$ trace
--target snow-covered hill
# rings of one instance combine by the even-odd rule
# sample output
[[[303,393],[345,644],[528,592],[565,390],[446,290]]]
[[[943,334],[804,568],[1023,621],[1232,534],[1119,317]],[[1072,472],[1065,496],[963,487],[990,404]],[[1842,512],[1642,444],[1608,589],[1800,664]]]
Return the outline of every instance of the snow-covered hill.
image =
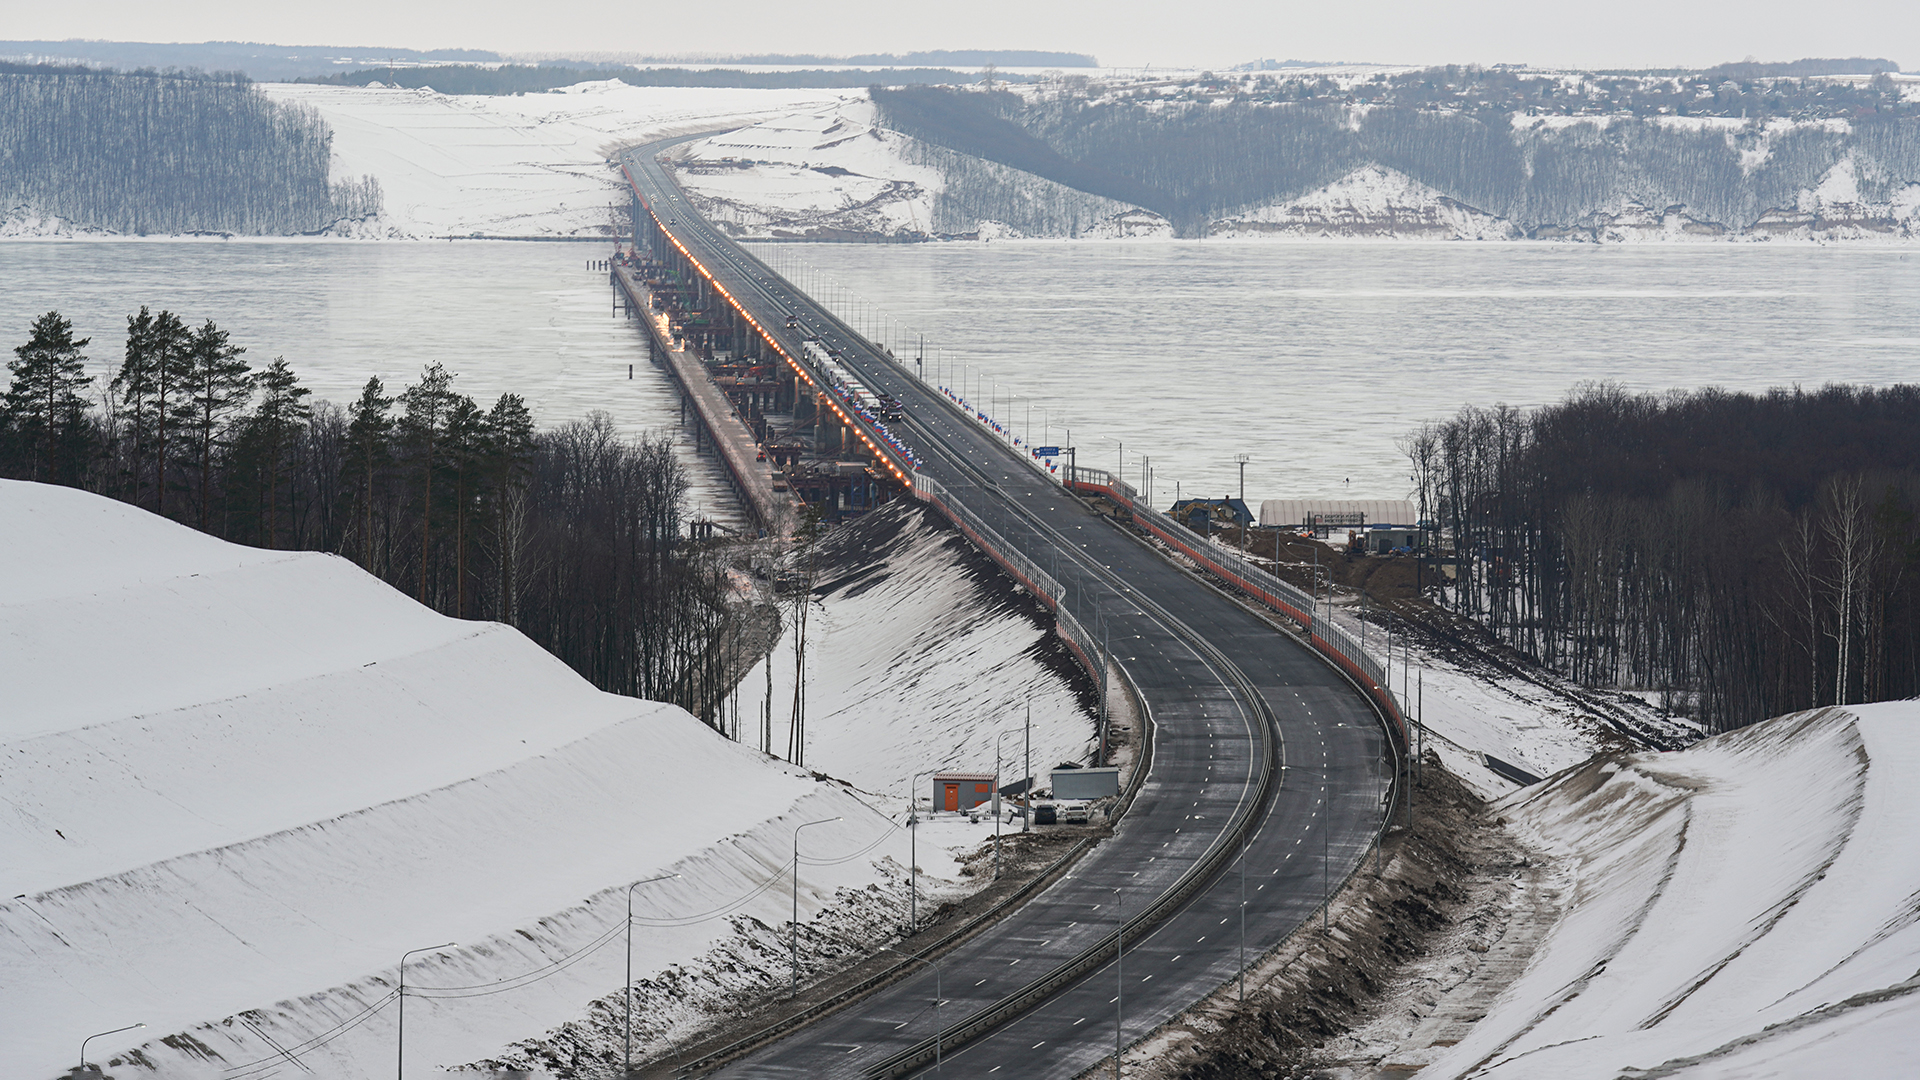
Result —
[[[1538,906],[1561,911],[1518,978],[1501,977],[1489,1009],[1455,1046],[1394,1057],[1405,1068],[1431,1060],[1422,1077],[1797,1077],[1910,1075],[1920,1041],[1920,809],[1911,795],[1920,777],[1920,702],[1828,708],[1781,718],[1670,753],[1599,758],[1501,806],[1520,833],[1553,857],[1559,899]]]
[[[1370,164],[1323,188],[1291,200],[1249,209],[1211,222],[1209,239],[1285,239],[1357,238],[1396,240],[1516,239],[1521,232],[1510,222],[1459,202],[1392,169]]]
[[[701,965],[710,950],[785,924],[794,825],[839,818],[806,832],[800,894],[803,919],[824,911],[872,936],[896,917],[867,888],[900,879],[908,838],[872,801],[723,739],[677,708],[600,693],[511,628],[439,617],[336,556],[238,548],[113,501],[70,489],[7,481],[0,488],[0,887],[0,1009],[0,1075],[29,1079],[60,1075],[87,1034],[141,1021],[148,1028],[94,1041],[92,1058],[141,1064],[168,1078],[258,1076],[291,1051],[320,1076],[369,1077],[393,1068],[395,966],[404,951],[453,940],[458,946],[417,955],[409,970],[407,1060],[422,1071],[474,1061],[581,1015],[620,988],[628,883],[678,872],[634,894],[646,924],[635,937],[635,975]],[[955,873],[937,838],[921,837],[921,863],[934,875]],[[734,967],[730,990],[780,980],[786,971]]]
[[[929,144],[879,125],[874,104],[863,97],[824,109],[769,120],[681,148],[674,156],[677,178],[706,217],[742,238],[1006,238],[1017,237],[1158,238],[1172,235],[1170,226],[1158,216],[1125,203],[1082,192],[1035,175]]]

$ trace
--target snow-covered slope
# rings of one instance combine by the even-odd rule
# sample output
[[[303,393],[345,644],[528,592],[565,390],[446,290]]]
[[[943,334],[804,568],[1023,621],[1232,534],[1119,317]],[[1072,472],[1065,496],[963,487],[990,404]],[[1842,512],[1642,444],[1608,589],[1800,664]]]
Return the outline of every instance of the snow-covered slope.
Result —
[[[448,96],[430,90],[266,84],[261,89],[278,100],[298,102],[318,110],[333,129],[334,180],[375,176],[384,190],[385,218],[358,229],[361,234],[424,237],[475,234],[518,237],[607,235],[610,204],[625,203],[609,161],[619,147],[676,135],[731,127],[833,104],[856,94],[833,91],[634,87],[615,81],[584,83],[554,91],[508,96]]]
[[[1419,1075],[1423,1077],[1797,1077],[1910,1075],[1920,1041],[1920,806],[1911,796],[1920,780],[1920,703],[1903,702],[1826,709],[1784,717],[1672,753],[1603,757],[1501,806],[1516,829],[1562,861],[1564,914],[1484,1019]]]
[[[1321,189],[1284,202],[1249,209],[1211,222],[1209,238],[1363,238],[1397,240],[1514,239],[1521,233],[1510,221],[1463,204],[1394,170],[1370,164]]]
[[[291,1048],[319,1076],[370,1077],[393,1067],[395,965],[406,950],[455,940],[460,946],[417,956],[409,968],[408,1062],[423,1071],[473,1061],[570,1019],[620,986],[626,885],[667,873],[682,875],[635,893],[650,926],[636,937],[636,975],[696,961],[747,921],[784,925],[794,824],[839,818],[807,832],[799,901],[807,918],[905,865],[906,835],[849,791],[727,741],[674,707],[599,693],[512,628],[438,617],[338,557],[233,547],[119,503],[66,488],[0,481],[0,848],[0,910],[0,1076],[55,1077],[87,1034],[141,1021],[149,1027],[94,1042],[95,1061],[132,1050],[161,1076],[249,1076]],[[922,863],[936,874],[953,864],[922,843]]]
[[[1124,203],[1078,191],[1039,176],[928,144],[879,125],[874,104],[863,96],[826,108],[773,119],[684,147],[675,154],[677,178],[705,216],[743,238],[962,237],[1058,237],[1139,238],[1171,236],[1171,227],[1156,215]]]
[[[934,767],[993,771],[996,739],[1004,753],[1003,772],[1010,782],[1024,774],[1028,709],[1031,713],[1032,760],[1037,781],[1044,788],[1050,768],[1062,762],[1088,763],[1097,735],[1093,719],[1065,676],[1064,647],[1035,618],[1036,606],[953,529],[916,502],[896,502],[832,535],[819,572],[819,593],[808,621],[806,659],[806,765],[873,791],[902,794],[911,772]],[[772,653],[774,750],[784,752],[793,703],[794,657],[791,626]],[[763,661],[741,682],[739,696],[743,732],[753,732],[766,698],[767,672]]]

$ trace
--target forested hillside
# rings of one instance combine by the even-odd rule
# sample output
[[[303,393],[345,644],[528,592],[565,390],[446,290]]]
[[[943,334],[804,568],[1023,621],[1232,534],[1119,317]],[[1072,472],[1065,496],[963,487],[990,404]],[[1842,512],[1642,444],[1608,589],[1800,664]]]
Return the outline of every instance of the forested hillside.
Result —
[[[379,186],[370,178],[336,185],[329,183],[331,131],[317,113],[301,106],[272,102],[242,77],[215,78],[190,74],[132,74],[18,66],[0,73],[0,206],[8,218],[60,218],[67,227],[127,234],[229,233],[247,235],[285,235],[323,232],[343,220],[368,218],[380,212]]]
[[[1920,695],[1920,386],[1898,385],[1882,389],[1834,387],[1753,395],[1711,390],[1662,397],[1631,395],[1612,386],[1589,387],[1559,404],[1534,411],[1472,408],[1413,433],[1406,442],[1423,508],[1459,551],[1458,575],[1442,593],[1448,601],[1539,661],[1587,685],[1652,690],[1673,707],[1722,731],[1799,709]]]
[[[1204,235],[1224,218],[1313,192],[1369,164],[1391,168],[1461,204],[1507,219],[1528,236],[1553,236],[1595,225],[1635,207],[1658,214],[1675,208],[1696,233],[1782,232],[1840,218],[1864,231],[1905,231],[1920,184],[1920,105],[1886,74],[1844,82],[1823,79],[1558,75],[1448,68],[1336,82],[1324,76],[1236,75],[1144,85],[1068,79],[1042,92],[979,92],[924,87],[874,88],[885,125],[915,137],[1153,210],[1170,220],[1181,235]],[[1807,206],[1815,188],[1824,191],[1821,206]]]

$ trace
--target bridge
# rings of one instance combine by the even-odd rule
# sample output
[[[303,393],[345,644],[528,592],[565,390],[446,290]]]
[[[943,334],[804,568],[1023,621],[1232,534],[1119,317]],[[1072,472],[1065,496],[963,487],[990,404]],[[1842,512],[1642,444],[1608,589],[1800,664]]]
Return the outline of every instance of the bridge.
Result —
[[[635,246],[698,290],[712,313],[702,331],[725,335],[729,353],[761,357],[818,398],[883,470],[942,513],[1053,610],[1058,630],[1095,679],[1123,678],[1142,704],[1151,730],[1151,756],[1112,835],[1013,912],[938,956],[940,997],[928,967],[903,963],[899,978],[792,1033],[690,1065],[687,1074],[722,1077],[887,1077],[931,1074],[937,1057],[961,1075],[1070,1078],[1079,1075],[1232,979],[1244,965],[1305,924],[1367,855],[1388,821],[1404,751],[1404,728],[1384,670],[1298,590],[1180,528],[1109,473],[1081,467],[1058,480],[913,370],[871,343],[704,221],[655,158],[683,138],[641,146],[624,160],[635,208]],[[805,346],[819,340],[864,387],[901,402],[901,420],[877,420],[835,391],[836,379]],[[1090,506],[1083,494],[1103,495],[1157,542],[1185,553],[1210,571],[1205,581]]]

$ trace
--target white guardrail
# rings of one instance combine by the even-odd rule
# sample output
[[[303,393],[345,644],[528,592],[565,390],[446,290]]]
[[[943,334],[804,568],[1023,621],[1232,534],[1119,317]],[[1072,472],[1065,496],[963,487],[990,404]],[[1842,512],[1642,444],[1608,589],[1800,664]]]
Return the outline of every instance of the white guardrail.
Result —
[[[1092,637],[1062,604],[1063,588],[1056,579],[1015,548],[981,518],[948,492],[940,482],[924,473],[915,472],[913,476],[914,496],[940,510],[981,550],[1005,569],[1054,613],[1058,632],[1097,683],[1104,685],[1104,666]]]

